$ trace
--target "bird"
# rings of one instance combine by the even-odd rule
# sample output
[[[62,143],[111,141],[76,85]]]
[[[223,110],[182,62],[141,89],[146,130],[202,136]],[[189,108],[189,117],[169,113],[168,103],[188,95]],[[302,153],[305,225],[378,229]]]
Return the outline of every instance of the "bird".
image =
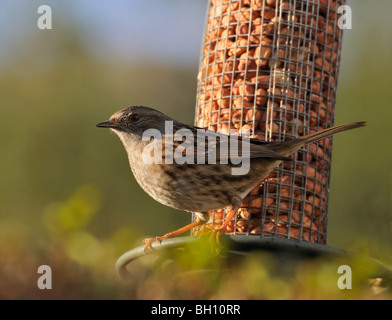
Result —
[[[99,123],[97,127],[110,129],[120,138],[126,151],[132,172],[136,180],[143,190],[154,199],[164,205],[195,214],[195,221],[183,227],[164,235],[144,240],[144,252],[147,253],[152,243],[175,237],[183,233],[206,223],[209,219],[209,211],[231,206],[233,210],[227,215],[222,225],[213,230],[218,242],[220,235],[224,234],[231,219],[249,192],[268,176],[270,172],[283,161],[292,161],[292,155],[304,146],[337,133],[365,126],[365,121],[354,122],[337,126],[286,141],[266,141],[238,136],[237,145],[239,152],[234,152],[230,147],[233,136],[229,136],[218,132],[206,131],[202,128],[182,123],[152,108],[143,106],[131,106],[115,112],[107,121]],[[240,167],[239,161],[242,155],[242,160],[248,160],[249,167],[241,173],[233,174],[234,170]],[[215,151],[215,159],[209,163],[210,150]],[[197,135],[206,132],[202,139],[197,139]],[[205,160],[195,163],[195,158]],[[206,136],[214,138],[209,140]],[[230,140],[229,144],[223,143]]]

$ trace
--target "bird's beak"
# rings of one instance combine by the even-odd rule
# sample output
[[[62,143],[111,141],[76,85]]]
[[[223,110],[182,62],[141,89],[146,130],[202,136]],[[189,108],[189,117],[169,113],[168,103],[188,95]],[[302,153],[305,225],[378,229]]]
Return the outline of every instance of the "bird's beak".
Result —
[[[117,123],[113,121],[109,120],[102,122],[96,125],[97,127],[106,128],[117,128],[119,127]]]

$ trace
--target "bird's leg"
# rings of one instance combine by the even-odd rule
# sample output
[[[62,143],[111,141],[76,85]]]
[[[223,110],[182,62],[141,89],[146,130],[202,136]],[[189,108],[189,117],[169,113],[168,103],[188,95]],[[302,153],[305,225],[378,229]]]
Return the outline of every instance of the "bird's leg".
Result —
[[[216,238],[216,242],[220,248],[222,246],[220,242],[220,236],[226,232],[226,229],[231,220],[236,213],[239,207],[238,206],[234,206],[230,212],[225,218],[223,225],[213,230],[210,237],[210,241],[211,245],[214,238]]]
[[[181,228],[177,230],[168,233],[162,236],[157,237],[153,238],[148,238],[144,240],[145,245],[144,248],[144,252],[146,253],[153,242],[160,242],[163,240],[172,238],[177,236],[183,233],[201,225],[205,223],[206,222],[199,219],[196,219],[196,221]]]
[[[260,188],[267,182],[285,182],[287,181],[289,177],[288,176],[284,176],[280,178],[274,177],[276,178],[269,178],[271,177],[266,178],[261,182],[259,186]]]
[[[264,184],[268,181],[273,182],[277,182],[278,180],[278,178],[265,178],[260,184],[259,186],[260,188],[263,187]]]

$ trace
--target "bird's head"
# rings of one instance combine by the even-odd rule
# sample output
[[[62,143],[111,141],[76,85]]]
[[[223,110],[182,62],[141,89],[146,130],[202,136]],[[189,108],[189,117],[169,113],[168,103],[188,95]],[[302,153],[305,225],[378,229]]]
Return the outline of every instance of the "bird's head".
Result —
[[[124,146],[129,156],[135,153],[135,151],[142,149],[150,141],[143,141],[142,139],[143,135],[147,130],[152,129],[158,130],[162,136],[165,131],[165,121],[172,121],[171,118],[154,109],[142,106],[131,106],[116,112],[107,121],[97,124],[97,127],[108,128],[118,135]]]
[[[131,106],[116,112],[107,121],[97,124],[97,127],[109,128],[121,137],[123,135],[130,135],[141,138],[144,132],[149,129],[156,129],[163,133],[165,128],[165,121],[169,121],[173,119],[156,110],[148,107],[140,106]]]

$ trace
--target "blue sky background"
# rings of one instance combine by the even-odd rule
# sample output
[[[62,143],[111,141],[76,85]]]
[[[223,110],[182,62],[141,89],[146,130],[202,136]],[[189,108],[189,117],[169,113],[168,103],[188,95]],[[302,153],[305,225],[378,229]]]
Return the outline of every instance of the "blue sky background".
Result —
[[[38,17],[37,8],[43,4],[50,5],[53,12],[53,28],[52,32],[62,24],[76,28],[79,37],[91,53],[107,62],[113,63],[127,61],[140,63],[152,59],[166,63],[197,66],[198,62],[206,9],[208,0],[118,0],[114,1],[100,0],[95,1],[87,0],[0,0],[0,67],[18,59],[24,53],[19,52],[25,42],[32,39],[40,32],[36,26]],[[345,35],[342,57],[341,81],[350,81],[350,77],[357,67],[357,52],[364,46],[374,45],[377,50],[382,39],[382,47],[379,51],[380,58],[385,58],[392,55],[392,43],[390,33],[392,29],[392,20],[389,15],[392,10],[392,2],[388,0],[379,0],[371,2],[366,0],[352,0],[347,2],[353,9],[354,16],[353,23],[353,30],[347,31]]]
[[[118,0],[114,1],[100,0],[96,1],[84,0],[0,0],[0,66],[8,63],[19,55],[18,50],[23,47],[23,43],[41,31],[35,26],[38,18],[37,8],[43,4],[51,5],[53,13],[53,32],[61,24],[66,24],[75,28],[84,45],[96,56],[108,62],[125,61],[141,62],[151,59],[187,65],[197,65],[199,57],[207,0]],[[390,16],[392,5],[391,0],[380,0],[373,2],[365,0],[352,0],[347,2],[353,9],[353,29],[346,32],[344,40],[342,59],[342,81],[348,80],[348,76],[357,67],[356,60],[357,53],[360,48],[376,42],[375,48],[379,46],[379,40],[382,39],[383,49],[378,51],[381,59],[392,55],[392,43],[389,31],[392,30],[392,20]]]
[[[22,47],[24,42],[39,32],[36,22],[39,16],[37,10],[39,6],[45,4],[51,6],[53,17],[53,30],[47,32],[54,32],[62,23],[77,28],[78,35],[86,46],[92,53],[105,60],[138,60],[155,59],[185,64],[198,64],[207,0],[148,0],[134,0],[130,1],[122,0],[111,1],[69,0],[65,1],[7,0],[0,0],[0,63],[4,65]]]

